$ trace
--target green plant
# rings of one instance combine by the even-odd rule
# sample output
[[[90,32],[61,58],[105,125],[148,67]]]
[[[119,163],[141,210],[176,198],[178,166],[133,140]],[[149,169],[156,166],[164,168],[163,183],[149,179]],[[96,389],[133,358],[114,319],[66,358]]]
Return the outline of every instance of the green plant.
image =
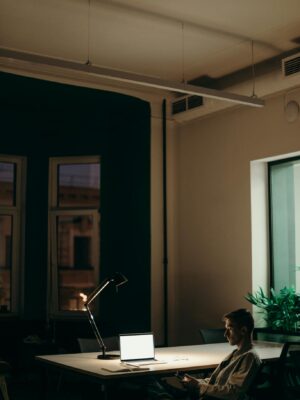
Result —
[[[270,291],[270,296],[267,296],[261,287],[255,294],[249,293],[245,297],[250,303],[262,309],[265,314],[264,318],[266,321],[268,326],[275,330],[288,331],[288,332],[297,331],[300,327],[300,295],[296,293],[295,289],[284,287],[277,295],[272,287]]]

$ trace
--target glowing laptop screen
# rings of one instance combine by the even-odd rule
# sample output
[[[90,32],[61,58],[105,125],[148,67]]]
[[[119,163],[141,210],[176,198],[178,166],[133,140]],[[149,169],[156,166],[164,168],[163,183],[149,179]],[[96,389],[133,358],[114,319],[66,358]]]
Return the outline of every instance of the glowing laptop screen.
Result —
[[[142,333],[138,334],[120,334],[120,355],[121,361],[138,360],[143,360],[154,359],[155,355],[154,346],[154,340],[153,333]]]

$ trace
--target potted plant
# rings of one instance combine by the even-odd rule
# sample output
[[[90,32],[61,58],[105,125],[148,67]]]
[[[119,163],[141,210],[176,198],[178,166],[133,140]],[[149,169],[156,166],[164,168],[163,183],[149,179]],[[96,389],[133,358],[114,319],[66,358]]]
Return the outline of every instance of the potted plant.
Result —
[[[255,294],[249,293],[245,297],[247,301],[263,310],[264,318],[267,323],[268,328],[274,331],[289,333],[297,333],[300,329],[300,294],[297,294],[293,287],[285,287],[278,292],[277,294],[272,287],[270,291],[270,296],[267,296],[261,287]]]

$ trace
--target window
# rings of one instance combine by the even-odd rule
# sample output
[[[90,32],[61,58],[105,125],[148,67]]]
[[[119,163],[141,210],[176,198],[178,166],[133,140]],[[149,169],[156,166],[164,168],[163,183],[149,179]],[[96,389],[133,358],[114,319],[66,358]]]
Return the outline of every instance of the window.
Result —
[[[295,288],[298,293],[300,290],[300,158],[295,158],[282,161],[284,160],[269,163],[269,190],[270,212],[270,227],[271,261],[271,285],[277,291],[286,286]]]
[[[73,314],[83,310],[84,298],[97,286],[99,274],[100,215],[99,211],[100,205],[100,157],[66,157],[64,158],[50,158],[50,202],[49,215],[50,237],[50,261],[52,281],[49,288],[51,295],[51,308],[52,314],[69,313]]]
[[[17,313],[19,310],[19,281],[21,253],[21,230],[22,212],[21,208],[23,192],[23,185],[22,178],[25,166],[25,162],[21,157],[5,156],[0,156],[0,314],[7,313]]]

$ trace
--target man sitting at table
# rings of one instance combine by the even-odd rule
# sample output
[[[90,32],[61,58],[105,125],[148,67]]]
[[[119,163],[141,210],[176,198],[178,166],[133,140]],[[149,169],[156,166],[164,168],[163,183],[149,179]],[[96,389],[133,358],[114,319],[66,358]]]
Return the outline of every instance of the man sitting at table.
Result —
[[[223,320],[225,323],[225,331],[224,335],[232,346],[238,347],[224,359],[213,372],[209,378],[199,379],[186,374],[181,382],[186,390],[184,397],[190,399],[222,399],[233,400],[242,399],[244,395],[255,376],[261,363],[259,357],[253,348],[252,339],[252,335],[254,327],[254,321],[250,312],[245,309],[239,309],[224,315]],[[178,392],[174,391],[172,397],[172,388],[168,385],[162,383],[161,390],[157,391],[153,398],[166,399],[178,398]],[[150,392],[155,393],[150,387]]]

